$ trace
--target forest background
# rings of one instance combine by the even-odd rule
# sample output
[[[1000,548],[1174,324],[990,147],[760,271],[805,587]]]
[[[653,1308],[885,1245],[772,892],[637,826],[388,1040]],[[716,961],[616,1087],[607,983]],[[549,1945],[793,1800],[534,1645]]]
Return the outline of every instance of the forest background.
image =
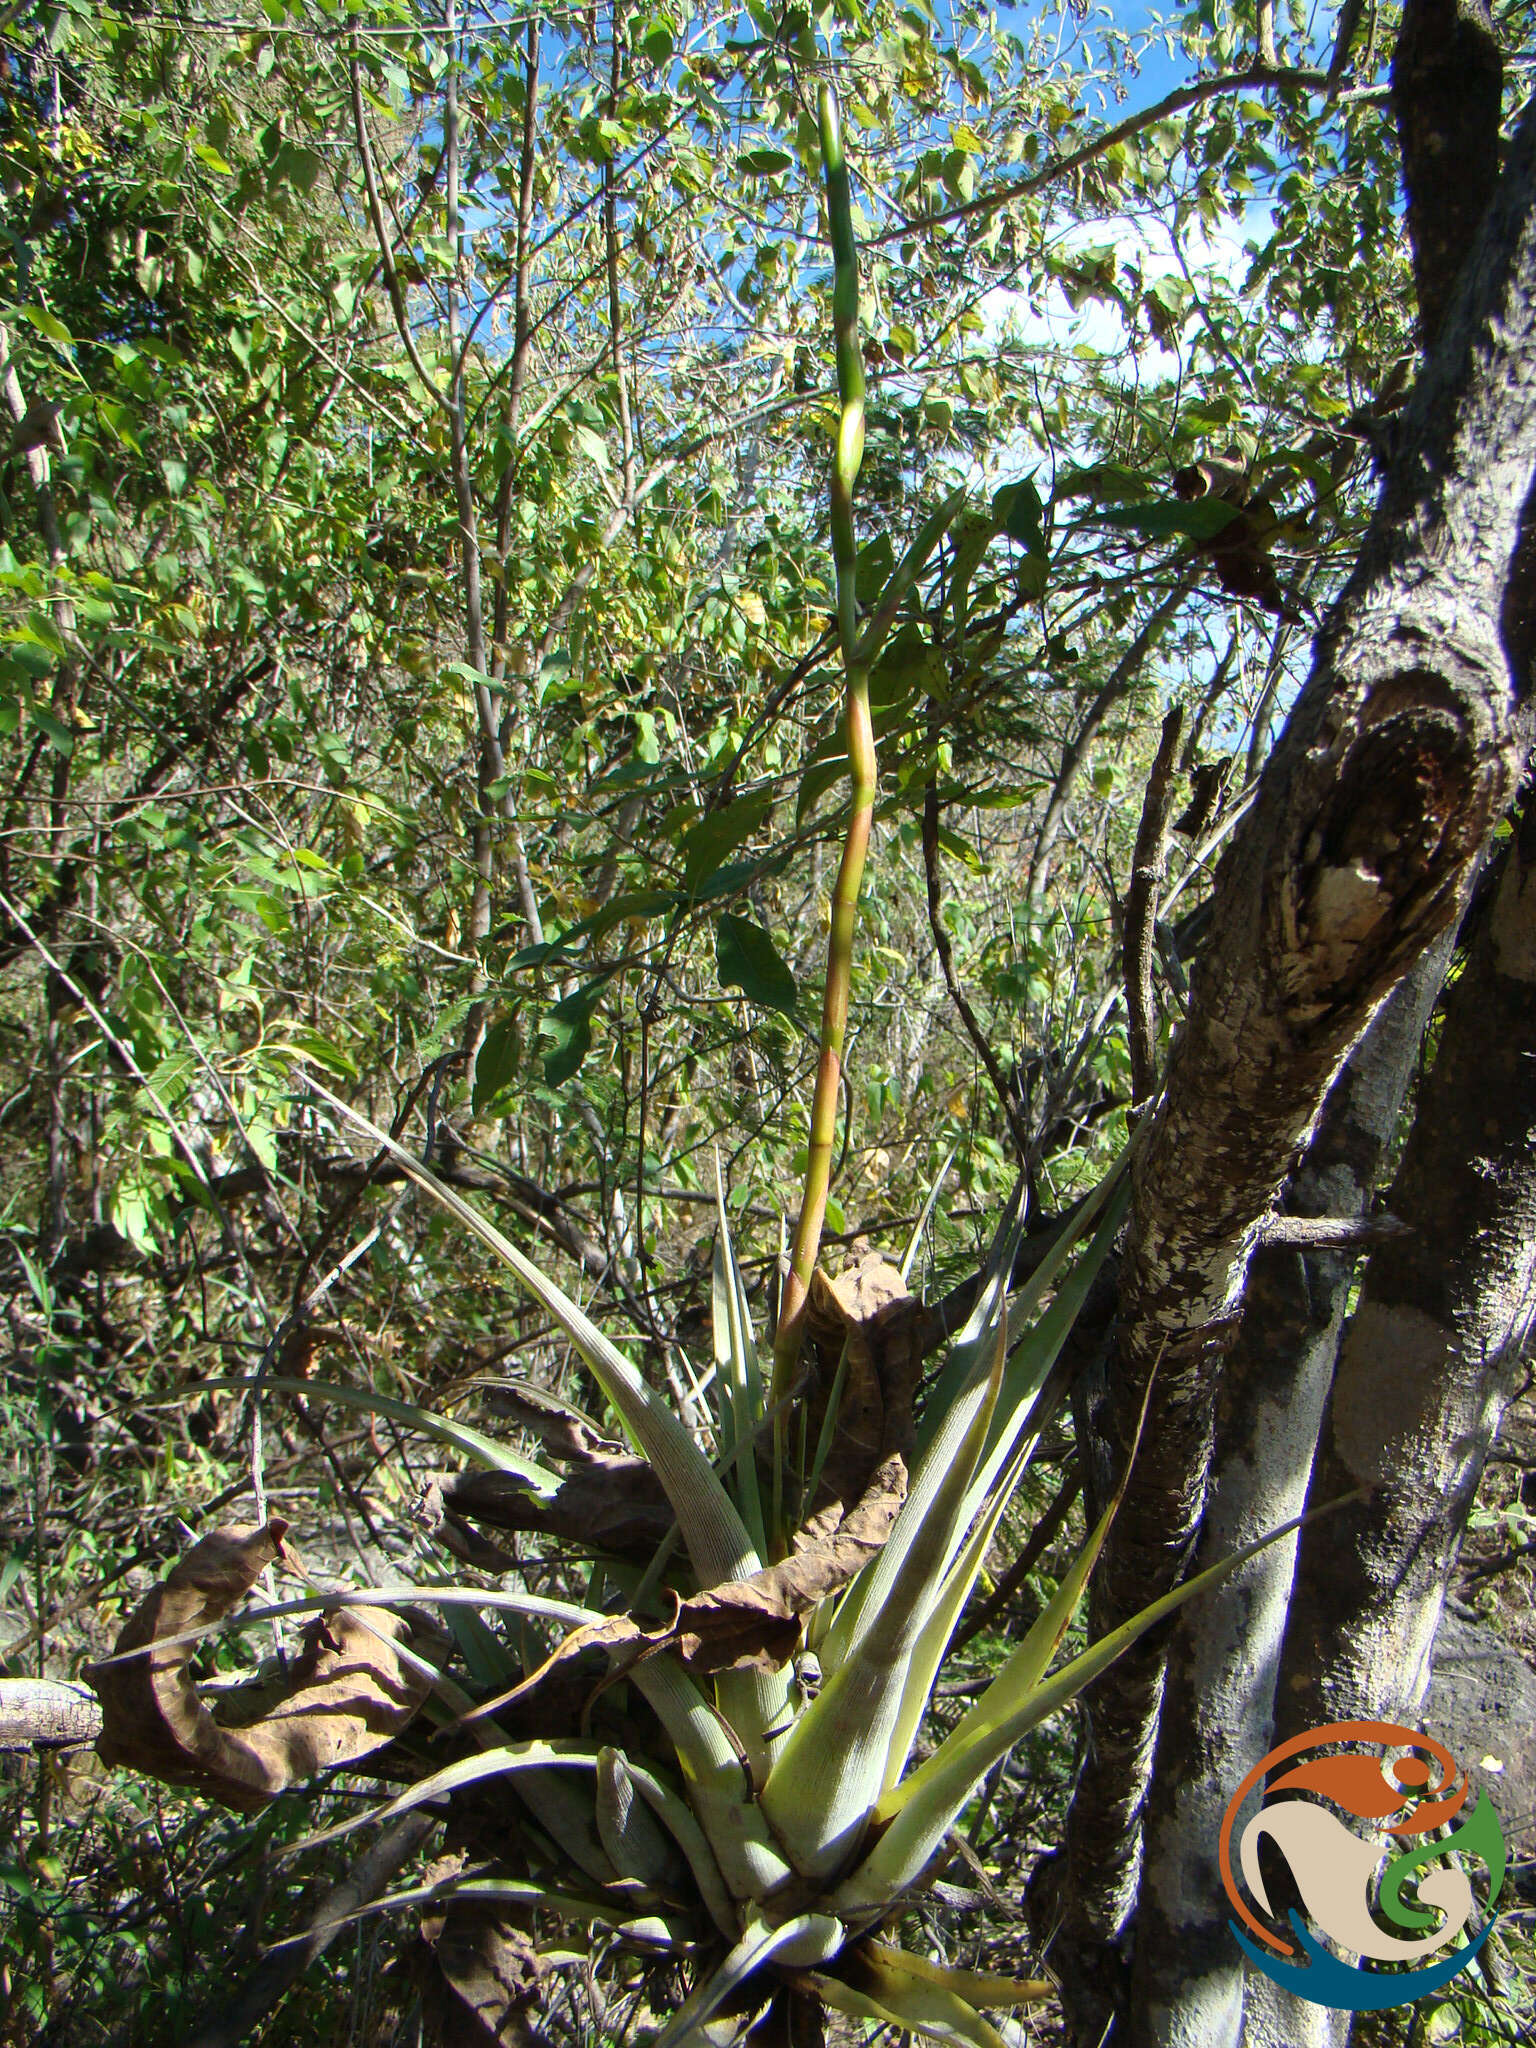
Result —
[[[1390,829],[1406,875],[1379,916],[1357,847],[1270,946],[1276,826],[1304,771],[1274,742],[1317,660],[1347,673],[1349,592],[1365,590],[1477,396],[1452,346],[1528,259],[1530,24],[1520,6],[1126,9],[635,4],[540,11],[343,0],[159,6],[0,9],[4,464],[0,471],[0,1260],[4,1266],[0,1646],[10,1676],[73,1676],[193,1534],[278,1511],[328,1583],[452,1573],[422,1502],[442,1455],[410,1422],[427,1409],[527,1442],[506,1378],[601,1406],[558,1331],[303,1084],[306,1071],[395,1133],[561,1276],[691,1422],[700,1418],[719,1177],[760,1329],[805,1180],[834,878],[851,815],[826,476],[838,409],[816,84],[836,76],[853,179],[868,436],[857,492],[859,604],[895,606],[870,689],[879,772],[852,972],[822,1263],[900,1252],[937,1186],[913,1281],[951,1329],[1021,1167],[1031,1245],[1104,1176],[1167,1079],[1128,1233],[1073,1337],[1080,1376],[1007,1520],[933,1712],[940,1731],[1058,1584],[1160,1369],[1135,1485],[1094,1594],[1093,1632],[1301,1506],[1348,1306],[1364,1411],[1403,1418],[1404,1452],[1290,1583],[1164,1633],[1109,1701],[1064,1839],[1081,1729],[1055,1722],[998,1769],[965,1823],[973,1890],[942,1940],[1020,1969],[1049,1932],[1067,1998],[1015,2038],[1184,2023],[1218,2041],[1238,1989],[1208,1861],[1176,1882],[1156,1859],[1264,1747],[1282,1648],[1318,1722],[1374,1667],[1377,1711],[1411,1709],[1464,1529],[1452,1601],[1527,1647],[1536,1493],[1522,1358],[1535,1241],[1528,983],[1493,946],[1524,906],[1521,532],[1536,442],[1485,409],[1488,558],[1463,586],[1510,650],[1477,723],[1460,680],[1360,718],[1392,745],[1343,751],[1332,831]],[[182,2040],[217,2004],[209,1963],[293,1932],[352,1859],[271,1860],[314,1823],[313,1800],[281,1799],[254,1824],[71,1751],[7,1764],[0,2038]],[[421,1937],[393,1918],[363,1921],[291,1988],[271,2039],[407,2040],[421,2023]],[[1507,2038],[1531,2009],[1529,1947],[1514,1914],[1484,1982],[1373,2038]],[[602,1942],[550,1952],[542,2023],[565,2039],[621,2038],[632,1973]],[[1141,1806],[1168,1642],[1186,1705],[1257,1661],[1271,1687],[1239,1707],[1165,1717],[1143,1891]],[[1384,1376],[1358,1305],[1365,1247],[1384,1307],[1457,1333]],[[1420,1086],[1453,1033],[1454,987],[1477,1026],[1434,1121]],[[912,534],[960,486],[968,498],[909,589],[891,581]],[[253,1373],[394,1399],[364,1405],[225,1385]],[[558,1568],[514,1538],[514,1568],[536,1589]],[[1258,1470],[1280,1401],[1286,1473]],[[245,1670],[255,1651],[232,1639],[207,1672]]]

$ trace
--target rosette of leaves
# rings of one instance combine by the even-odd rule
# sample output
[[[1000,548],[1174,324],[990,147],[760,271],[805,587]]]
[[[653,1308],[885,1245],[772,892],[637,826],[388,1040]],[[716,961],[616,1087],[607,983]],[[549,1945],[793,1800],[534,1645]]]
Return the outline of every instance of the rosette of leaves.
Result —
[[[580,1307],[460,1194],[313,1080],[308,1084],[486,1244],[569,1342],[611,1410],[624,1441],[555,1404],[523,1408],[548,1462],[378,1394],[267,1377],[265,1388],[372,1408],[454,1447],[480,1469],[447,1477],[432,1504],[438,1533],[459,1558],[505,1580],[516,1563],[497,1536],[535,1531],[550,1565],[578,1548],[587,1576],[580,1600],[480,1584],[392,1587],[311,1597],[257,1613],[346,1610],[347,1643],[325,1622],[313,1674],[331,1744],[308,1761],[411,1778],[396,1797],[315,1841],[429,1806],[443,1814],[445,1854],[430,1883],[378,1905],[426,1904],[437,1973],[427,2000],[446,2039],[526,2040],[545,1972],[536,1939],[543,1915],[602,1930],[651,1960],[646,1998],[664,2048],[731,2018],[758,2043],[815,2040],[826,2009],[950,2041],[1002,2048],[987,2012],[1047,1995],[1049,1986],[944,1967],[899,1946],[901,1921],[942,1867],[955,1823],[993,1766],[1144,1632],[1251,1552],[1227,1560],[1056,1669],[1052,1667],[1115,1508],[1110,1505],[1024,1640],[929,1755],[917,1756],[919,1733],[965,1605],[1061,1389],[1053,1369],[1125,1212],[1124,1164],[1088,1199],[1010,1301],[1022,1223],[1018,1196],[999,1222],[970,1316],[919,1404],[920,1312],[900,1269],[876,1258],[834,1281],[816,1263],[830,1174],[852,944],[876,790],[869,670],[919,574],[964,504],[958,492],[924,524],[865,621],[859,611],[851,501],[864,441],[855,245],[836,109],[823,94],[821,136],[834,255],[834,315],[841,407],[833,470],[832,517],[852,806],[836,887],[805,1192],[766,1375],[722,1200],[712,1282],[713,1412],[687,1419],[673,1409]],[[101,1673],[111,1759],[257,1805],[302,1774],[296,1748],[257,1768],[197,1699],[182,1645],[229,1611],[231,1543],[247,1588],[282,1540],[270,1531],[223,1538],[183,1561],[175,1597],[145,1604]],[[460,1653],[448,1674],[428,1643],[356,1619],[438,1604]],[[159,1713],[171,1728],[135,1744],[132,1713]],[[518,1648],[484,1618],[518,1616]],[[220,1572],[215,1596],[197,1576],[211,1555]]]
[[[1117,1170],[1080,1209],[1020,1292],[1008,1298],[1022,1228],[1016,1203],[999,1223],[973,1308],[915,1416],[921,1313],[898,1268],[874,1257],[838,1281],[814,1274],[806,1358],[777,1432],[722,1202],[713,1276],[714,1400],[706,1446],[579,1307],[472,1205],[369,1124],[408,1174],[470,1228],[560,1327],[605,1397],[628,1442],[614,1445],[558,1404],[525,1409],[551,1463],[526,1458],[454,1422],[400,1410],[479,1465],[442,1483],[443,1532],[453,1548],[495,1571],[497,1534],[510,1528],[580,1542],[591,1572],[583,1602],[482,1585],[412,1586],[346,1594],[349,1616],[441,1603],[461,1654],[448,1677],[430,1665],[432,1739],[392,1746],[390,1771],[420,1773],[402,1793],[312,1843],[428,1805],[443,1809],[447,1857],[433,1886],[395,1899],[428,1904],[445,1930],[476,1928],[473,1969],[449,1986],[493,2038],[516,2038],[532,1972],[488,1969],[485,1950],[529,1960],[541,1911],[615,1936],[648,1958],[658,2048],[676,2048],[720,2015],[806,2040],[826,2007],[953,2042],[1001,2043],[984,2010],[1049,1995],[1048,1985],[945,1968],[899,1947],[899,1923],[945,1863],[952,1827],[993,1765],[1142,1633],[1239,1559],[1204,1575],[1053,1671],[1053,1662],[1109,1523],[1101,1519],[1026,1638],[932,1753],[913,1763],[920,1727],[967,1600],[1057,1397],[1061,1348],[1123,1218],[1127,1181]],[[555,1628],[554,1640],[515,1652],[483,1616],[503,1612]],[[113,1757],[161,1775],[156,1758],[110,1734]],[[165,1660],[141,1619],[125,1632],[124,1649]],[[273,1380],[318,1400],[344,1390]],[[334,1594],[248,1615],[338,1604]],[[442,1968],[467,1948],[439,1935]]]

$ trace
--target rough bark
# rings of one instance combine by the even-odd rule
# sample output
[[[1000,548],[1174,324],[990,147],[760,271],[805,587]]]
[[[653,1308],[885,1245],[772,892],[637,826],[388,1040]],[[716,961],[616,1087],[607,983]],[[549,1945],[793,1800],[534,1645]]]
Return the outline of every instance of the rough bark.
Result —
[[[1173,1051],[1165,1095],[1135,1172],[1135,1200],[1120,1284],[1120,1339],[1099,1419],[1117,1456],[1126,1456],[1150,1373],[1158,1372],[1137,1467],[1093,1586],[1094,1633],[1116,1626],[1177,1580],[1188,1560],[1204,1504],[1216,1383],[1233,1331],[1257,1224],[1306,1139],[1338,1068],[1388,992],[1459,915],[1475,860],[1514,791],[1523,756],[1520,697],[1498,629],[1536,459],[1536,104],[1528,109],[1437,347],[1416,386],[1360,562],[1318,637],[1312,671],[1266,769],[1256,802],[1217,874],[1212,939],[1195,977],[1191,1015]],[[1069,1819],[1064,1915],[1056,1952],[1069,1978],[1091,1992],[1113,1985],[1112,1950],[1134,1901],[1142,1811],[1167,1638],[1148,1638],[1089,1695],[1090,1746]],[[1092,2011],[1077,2014],[1078,2032],[1095,2039]]]
[[[1243,1970],[1220,1911],[1214,1843],[1229,1790],[1271,1745],[1276,1671],[1296,1548],[1293,1541],[1257,1559],[1220,1597],[1184,1614],[1178,1626],[1157,1745],[1140,1893],[1130,2034],[1140,2048],[1222,2048],[1239,2037],[1244,2003]],[[1265,1248],[1250,1269],[1242,1330],[1219,1390],[1212,1487],[1198,1558],[1205,1564],[1294,1514],[1302,1503],[1354,1268],[1353,1256],[1287,1254]],[[1498,179],[1502,65],[1484,0],[1407,0],[1393,62],[1393,94],[1424,347],[1438,342],[1458,278]],[[1449,950],[1447,938],[1401,984],[1346,1066],[1286,1200],[1292,1214],[1366,1210]],[[1341,2030],[1335,2017],[1286,2015],[1292,2040],[1331,2041]],[[1530,674],[1528,638],[1510,618],[1506,589],[1505,642],[1514,675]],[[1512,587],[1527,621],[1532,572],[1518,545]],[[1262,2014],[1273,1989],[1264,1981],[1248,1988]]]
[[[1240,2038],[1244,1961],[1231,1936],[1216,1854],[1221,1817],[1232,1789],[1271,1746],[1274,1688],[1296,1548],[1293,1538],[1258,1556],[1218,1594],[1184,1611],[1172,1642],[1147,1815],[1143,1876],[1138,1898],[1130,2039],[1136,2048],[1220,2048]],[[1298,1514],[1303,1506],[1359,1247],[1316,1251],[1266,1244],[1250,1266],[1240,1330],[1218,1392],[1212,1484],[1196,1561],[1210,1565]],[[1333,1086],[1314,1137],[1286,1192],[1285,1209],[1291,1215],[1340,1217],[1368,1212],[1451,950],[1448,936],[1427,953],[1383,1008]]]
[[[1365,1485],[1369,1496],[1302,1534],[1276,1698],[1275,1740],[1339,1718],[1412,1720],[1423,1696],[1446,1584],[1536,1307],[1536,808],[1530,805],[1497,890],[1474,917],[1465,969],[1446,997],[1440,1046],[1388,1201],[1417,1234],[1373,1251],[1343,1340],[1311,1489],[1315,1501]],[[1307,2038],[1297,2003],[1277,1996],[1256,2007],[1247,2034],[1253,2048],[1279,2048]]]
[[[102,1719],[99,1705],[90,1690],[70,1682],[39,1679],[0,1679],[0,1752],[41,1751],[93,1743],[100,1732]]]
[[[1406,0],[1390,73],[1393,109],[1399,139],[1422,340],[1429,346],[1440,329],[1466,253],[1490,201],[1498,178],[1503,64],[1487,0]]]

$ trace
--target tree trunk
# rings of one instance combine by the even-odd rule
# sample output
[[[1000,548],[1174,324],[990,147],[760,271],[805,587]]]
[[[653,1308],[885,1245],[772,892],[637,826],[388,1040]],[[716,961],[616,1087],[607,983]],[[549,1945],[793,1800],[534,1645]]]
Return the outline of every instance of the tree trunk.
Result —
[[[1120,1284],[1120,1337],[1099,1419],[1115,1456],[1127,1456],[1149,1376],[1157,1371],[1136,1470],[1092,1587],[1093,1633],[1107,1633],[1175,1583],[1187,1564],[1203,1510],[1218,1376],[1233,1335],[1255,1229],[1311,1128],[1338,1068],[1386,995],[1459,915],[1474,863],[1514,791],[1524,754],[1519,697],[1498,631],[1536,461],[1536,104],[1527,110],[1445,327],[1403,417],[1400,443],[1358,565],[1318,638],[1312,673],[1265,771],[1257,801],[1217,874],[1212,941],[1195,977],[1190,1017],[1173,1051],[1164,1097],[1135,1174],[1135,1200]],[[1063,1919],[1055,1952],[1067,1981],[1085,1994],[1073,2025],[1096,2042],[1116,1980],[1114,1948],[1135,1898],[1140,1827],[1167,1642],[1154,1636],[1121,1661],[1089,1695],[1090,1746],[1069,1819]]]
[[[1244,1960],[1231,1935],[1216,1853],[1221,1817],[1233,1788],[1271,1746],[1275,1679],[1296,1552],[1292,1538],[1259,1555],[1219,1592],[1183,1611],[1174,1636],[1147,1811],[1144,1868],[1139,1894],[1130,2040],[1138,2048],[1227,2048],[1240,2037]],[[1196,1565],[1213,1564],[1302,1511],[1358,1252],[1273,1246],[1259,1250],[1250,1269],[1241,1328],[1218,1393],[1212,1485]],[[1293,1215],[1341,1217],[1368,1213],[1450,952],[1448,935],[1408,975],[1355,1049],[1331,1092],[1309,1150],[1291,1181],[1284,1206]]]
[[[1428,1682],[1430,1652],[1449,1574],[1536,1309],[1536,813],[1530,806],[1495,893],[1474,918],[1465,970],[1446,997],[1440,1049],[1388,1201],[1415,1234],[1373,1251],[1342,1347],[1310,1495],[1317,1501],[1364,1485],[1369,1497],[1303,1532],[1276,1701],[1276,1741],[1334,1719],[1369,1717],[1412,1721]],[[1251,2048],[1288,2048],[1298,2034],[1296,2002],[1275,1997],[1249,2027]]]

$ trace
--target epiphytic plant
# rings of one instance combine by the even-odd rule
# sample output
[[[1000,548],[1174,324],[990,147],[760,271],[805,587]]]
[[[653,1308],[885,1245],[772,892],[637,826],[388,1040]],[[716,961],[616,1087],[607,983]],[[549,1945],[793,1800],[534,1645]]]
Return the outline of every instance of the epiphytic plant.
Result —
[[[447,1995],[507,2039],[539,1995],[538,1913],[609,1930],[653,1961],[647,1994],[660,2048],[678,2048],[716,2015],[735,2013],[760,2042],[813,2037],[824,2007],[950,2041],[999,2046],[982,2010],[1046,1996],[1049,1986],[939,1966],[887,1938],[942,1864],[955,1822],[999,1759],[1173,1608],[1241,1562],[1227,1560],[1055,1670],[1051,1668],[1115,1509],[1108,1508],[1027,1636],[938,1746],[913,1765],[926,1710],[968,1597],[1061,1390],[1058,1356],[1125,1215],[1124,1161],[1079,1209],[1009,1302],[1023,1227],[1017,1196],[998,1225],[972,1310],[923,1399],[921,1310],[899,1268],[874,1255],[836,1282],[816,1265],[828,1184],[856,917],[876,786],[868,672],[910,589],[962,506],[957,492],[924,524],[865,621],[856,606],[853,492],[863,445],[856,250],[836,103],[822,91],[821,138],[835,266],[834,310],[841,405],[831,493],[852,808],[835,894],[804,1199],[765,1378],[722,1198],[713,1272],[713,1412],[687,1420],[667,1404],[583,1311],[460,1194],[313,1080],[309,1085],[483,1241],[565,1335],[628,1439],[609,1444],[595,1420],[548,1398],[521,1411],[549,1462],[527,1458],[464,1426],[369,1394],[272,1377],[266,1387],[370,1407],[417,1426],[483,1468],[443,1479],[432,1513],[451,1549],[504,1582],[524,1563],[497,1548],[507,1530],[579,1547],[591,1571],[581,1600],[548,1598],[506,1585],[426,1584],[315,1594],[246,1615],[319,1614],[307,1660],[270,1701],[210,1713],[189,1677],[190,1645],[286,1554],[282,1524],[206,1538],[140,1610],[97,1675],[111,1759],[253,1806],[326,1763],[354,1769],[387,1742],[409,1760],[409,1788],[319,1840],[430,1805],[443,1808],[452,1863],[432,1886],[378,1903],[424,1902],[467,1941],[436,1940]],[[411,1611],[441,1607],[460,1656],[447,1676],[447,1644]],[[482,1616],[519,1616],[518,1649]]]

